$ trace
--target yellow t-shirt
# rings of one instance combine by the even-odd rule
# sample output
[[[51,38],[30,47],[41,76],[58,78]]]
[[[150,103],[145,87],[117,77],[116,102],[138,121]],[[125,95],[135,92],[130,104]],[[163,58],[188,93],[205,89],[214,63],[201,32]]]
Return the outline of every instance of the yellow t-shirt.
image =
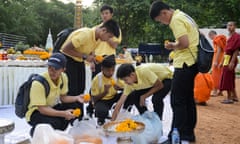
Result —
[[[50,78],[48,72],[46,72],[42,74],[45,79],[47,80],[50,87],[50,92],[46,99],[45,90],[45,89],[43,85],[39,82],[38,81],[34,81],[30,90],[30,101],[26,115],[26,120],[29,121],[30,121],[31,114],[37,109],[36,105],[48,106],[52,107],[57,104],[60,100],[60,95],[65,95],[68,91],[68,81],[67,77],[65,73],[64,74],[63,72],[58,81],[58,85],[55,85]],[[62,85],[63,83],[63,85],[62,89],[59,87]]]
[[[116,55],[116,49],[112,47],[107,42],[103,41],[102,41],[99,43],[98,44],[95,50],[95,54],[98,55],[102,56],[105,55],[112,55],[112,54]],[[121,43],[122,39],[121,29],[118,30],[120,30],[120,34],[118,38],[117,37],[113,37],[112,39],[113,41],[118,43],[119,44]],[[100,24],[94,27],[95,28],[101,26],[103,23]]]
[[[177,41],[181,36],[186,35],[188,36],[189,43],[189,47],[184,49],[178,50],[178,49],[174,51],[174,57],[173,66],[176,68],[182,68],[184,63],[185,63],[189,66],[195,64],[195,61],[197,57],[197,50],[198,52],[197,46],[199,42],[199,34],[197,26],[193,19],[192,19],[184,13],[179,10],[175,10],[170,23],[169,25],[173,32],[174,36],[176,40]],[[191,49],[191,53],[190,51]]]
[[[81,53],[88,55],[92,52],[94,52],[95,49],[97,45],[101,40],[96,40],[95,35],[95,29],[93,28],[81,28],[77,30],[76,30],[69,35],[67,39],[64,43],[62,47],[60,48],[62,49],[68,42],[72,42],[73,46],[74,46],[75,50]],[[83,61],[82,58],[74,57],[69,55],[65,53],[67,55],[77,61],[81,62]],[[64,53],[62,50],[60,50],[60,51]]]
[[[162,81],[162,80],[167,79],[172,79],[173,75],[173,72],[166,66],[159,64],[152,63],[150,64],[144,64],[136,67],[135,71],[136,73],[138,82],[133,84],[134,85],[125,85],[123,94],[125,95],[129,95],[132,91],[137,90],[145,89],[150,88],[154,85],[157,80],[158,79]]]
[[[101,71],[100,73],[97,74],[92,81],[91,92],[92,95],[99,95],[99,94],[104,92],[104,85],[108,84],[112,84],[112,80],[116,81],[116,84],[121,87],[123,88],[124,86],[124,82],[121,80],[112,78],[108,78],[103,75]],[[108,94],[101,99],[104,100],[109,100],[113,98],[117,93],[117,92],[112,85],[111,88],[109,90]]]

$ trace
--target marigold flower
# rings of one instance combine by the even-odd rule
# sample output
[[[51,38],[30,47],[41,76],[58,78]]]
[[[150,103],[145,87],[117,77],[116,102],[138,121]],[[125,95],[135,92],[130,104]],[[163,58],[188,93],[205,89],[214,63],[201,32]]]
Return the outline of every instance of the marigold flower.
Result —
[[[115,80],[113,79],[111,79],[111,85],[114,86],[115,84]]]
[[[123,121],[118,124],[115,129],[117,132],[128,132],[136,129],[137,128],[137,124],[134,120],[128,119],[127,119]]]
[[[90,97],[91,99],[90,94],[85,94],[83,98],[85,102],[86,102],[90,101]]]
[[[165,40],[164,43],[165,45],[169,43],[169,40]]]
[[[73,112],[73,114],[74,116],[79,117],[81,114],[81,110],[78,108],[76,108]]]
[[[96,54],[95,59],[97,62],[102,62],[104,58],[102,56],[98,55],[97,56]]]

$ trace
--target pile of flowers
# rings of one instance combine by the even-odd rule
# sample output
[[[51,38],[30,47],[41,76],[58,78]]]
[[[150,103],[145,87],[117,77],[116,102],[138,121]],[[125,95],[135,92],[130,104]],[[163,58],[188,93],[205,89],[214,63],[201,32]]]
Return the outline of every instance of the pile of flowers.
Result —
[[[38,55],[40,59],[41,58],[43,60],[45,60],[49,58],[50,56],[50,54],[48,52],[44,51],[40,51],[29,49],[27,51],[26,49],[23,53],[23,54],[28,55]]]
[[[117,133],[118,132],[127,132],[135,130],[137,128],[137,124],[134,120],[130,119],[125,119],[125,120],[121,122],[117,125],[115,129]]]

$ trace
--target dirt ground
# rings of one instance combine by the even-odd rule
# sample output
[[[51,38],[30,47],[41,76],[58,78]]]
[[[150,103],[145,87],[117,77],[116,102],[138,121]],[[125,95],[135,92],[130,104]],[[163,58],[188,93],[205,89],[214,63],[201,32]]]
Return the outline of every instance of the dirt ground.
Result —
[[[224,96],[213,97],[212,96],[208,102],[207,100],[207,106],[197,106],[198,114],[198,120],[197,125],[195,130],[196,136],[196,144],[240,144],[240,102],[236,102],[233,104],[221,104],[220,101],[226,98],[226,92],[224,92]],[[236,86],[237,94],[240,100],[240,79],[239,77],[236,81]]]

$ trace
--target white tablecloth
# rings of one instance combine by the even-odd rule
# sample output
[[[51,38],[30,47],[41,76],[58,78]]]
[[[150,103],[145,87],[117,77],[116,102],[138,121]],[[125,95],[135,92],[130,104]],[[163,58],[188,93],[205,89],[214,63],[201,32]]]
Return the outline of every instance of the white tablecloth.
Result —
[[[17,66],[8,66],[4,65],[6,66],[0,66],[0,105],[5,105],[14,104],[15,99],[19,88],[23,82],[27,80],[31,73],[42,73],[46,71],[47,71],[47,67],[30,67],[30,65],[27,66],[29,67]],[[91,80],[91,72],[89,66],[86,66],[86,86],[85,93],[88,93],[90,88]]]
[[[46,67],[7,67],[3,66],[5,67],[0,67],[0,97],[0,105],[3,105],[14,104],[15,99],[17,94],[18,89],[23,82],[27,80],[27,79],[31,73],[41,73],[45,71],[46,71]]]

